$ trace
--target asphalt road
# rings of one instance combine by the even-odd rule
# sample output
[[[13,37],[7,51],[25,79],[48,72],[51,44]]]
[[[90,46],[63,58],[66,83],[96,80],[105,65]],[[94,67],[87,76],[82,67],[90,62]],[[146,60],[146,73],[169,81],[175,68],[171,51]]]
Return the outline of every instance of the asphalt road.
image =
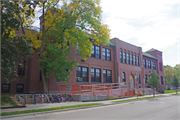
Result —
[[[106,106],[83,109],[67,111],[59,112],[55,112],[43,114],[30,115],[17,117],[10,118],[6,118],[6,119],[11,120],[102,120],[152,120],[180,120],[180,96],[174,96],[176,95],[168,97],[155,98],[144,100],[134,101],[123,103],[110,105]]]

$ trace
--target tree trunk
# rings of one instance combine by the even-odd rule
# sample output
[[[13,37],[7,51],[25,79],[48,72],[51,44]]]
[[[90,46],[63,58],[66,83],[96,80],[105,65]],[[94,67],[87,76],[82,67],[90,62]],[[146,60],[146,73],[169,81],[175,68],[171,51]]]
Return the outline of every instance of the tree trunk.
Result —
[[[176,88],[176,95],[177,93],[177,86]]]
[[[153,97],[155,97],[155,91],[153,86]]]
[[[42,78],[43,86],[43,93],[49,94],[48,93],[48,85],[47,82],[48,84],[48,80],[49,79],[45,78],[44,70],[43,72],[41,71]]]

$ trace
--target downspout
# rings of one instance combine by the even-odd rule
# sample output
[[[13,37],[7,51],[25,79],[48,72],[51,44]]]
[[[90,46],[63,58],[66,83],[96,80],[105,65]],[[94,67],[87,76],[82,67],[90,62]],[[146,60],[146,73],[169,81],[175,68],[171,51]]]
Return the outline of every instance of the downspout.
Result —
[[[116,47],[114,45],[114,51],[115,49],[114,55],[115,53],[114,57],[115,55],[115,70],[116,82],[117,84],[117,69],[116,56]]]
[[[28,63],[27,72],[26,85],[26,93],[28,93],[28,79],[29,67],[29,56],[28,59]]]

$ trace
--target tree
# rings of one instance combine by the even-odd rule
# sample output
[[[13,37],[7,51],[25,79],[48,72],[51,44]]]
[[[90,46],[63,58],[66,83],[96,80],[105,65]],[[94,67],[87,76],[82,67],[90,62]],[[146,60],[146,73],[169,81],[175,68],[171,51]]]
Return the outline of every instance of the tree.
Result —
[[[152,67],[151,71],[152,69],[151,76],[149,79],[148,77],[147,84],[153,87],[153,96],[155,96],[155,92],[154,88],[157,88],[159,85],[159,81],[160,83],[159,79],[159,75],[155,73],[154,69]]]
[[[180,64],[177,64],[174,68],[174,73],[178,80],[180,80]]]
[[[168,84],[173,84],[171,82],[173,81],[173,77],[174,71],[173,67],[172,67],[168,65],[164,66],[162,67],[164,67],[164,71],[165,83]]]
[[[176,87],[176,95],[177,93],[177,88],[179,87],[179,83],[180,84],[178,79],[176,75],[174,75],[174,78],[172,82],[172,85]]]
[[[76,48],[77,43],[79,46],[78,52],[81,52],[81,57],[86,61],[86,56],[90,56],[92,52],[92,43],[99,45],[101,44],[106,46],[110,39],[110,31],[107,26],[101,22],[101,13],[102,13],[99,0],[68,0],[70,1],[62,0],[63,1],[57,0],[43,0],[40,5],[42,11],[42,15],[40,18],[42,22],[41,31],[39,35],[41,39],[40,48],[35,51],[40,57],[39,61],[43,84],[43,91],[48,94],[48,82],[50,74],[54,74],[55,78],[59,81],[63,81],[67,82],[70,71],[65,71],[66,68],[72,71],[74,66],[77,65],[75,60],[67,60],[69,54],[70,56],[69,45],[70,45]],[[28,32],[27,38],[31,38],[32,34]]]
[[[19,1],[11,0],[7,0],[5,1],[1,1],[1,40],[1,67],[2,75],[7,83],[12,79],[18,76],[16,71],[17,71],[16,67],[15,62],[21,62],[28,58],[28,57],[32,55],[32,42],[31,40],[27,40],[26,36],[22,35],[17,36],[15,33],[15,31],[22,31],[23,34],[25,34],[24,26],[25,27],[26,25],[27,28],[31,26],[32,24],[32,19],[35,14],[34,15],[34,10],[36,7],[38,3],[38,1],[32,1],[34,0],[28,1]]]

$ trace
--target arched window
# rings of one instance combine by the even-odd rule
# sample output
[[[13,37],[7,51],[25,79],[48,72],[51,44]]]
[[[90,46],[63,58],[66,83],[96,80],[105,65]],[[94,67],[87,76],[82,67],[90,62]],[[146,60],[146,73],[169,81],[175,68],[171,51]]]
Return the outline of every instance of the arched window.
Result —
[[[122,76],[123,82],[126,82],[125,73],[123,71]]]

